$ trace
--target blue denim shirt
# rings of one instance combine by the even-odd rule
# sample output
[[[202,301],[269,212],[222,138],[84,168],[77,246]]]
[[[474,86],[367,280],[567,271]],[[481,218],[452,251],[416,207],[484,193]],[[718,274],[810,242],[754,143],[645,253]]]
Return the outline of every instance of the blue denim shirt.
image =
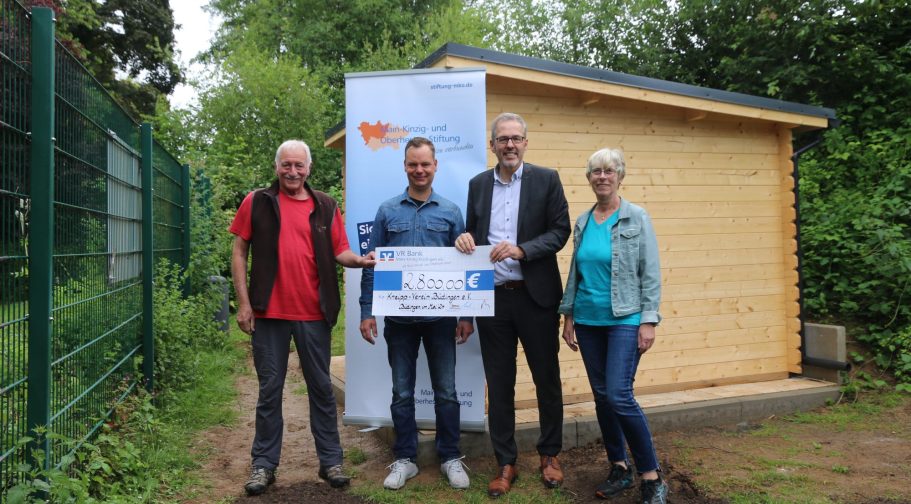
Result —
[[[372,228],[369,251],[386,246],[434,246],[449,247],[453,246],[457,237],[464,232],[464,219],[458,206],[433,191],[426,202],[419,204],[409,197],[406,189],[402,194],[385,201],[379,206]],[[365,268],[362,273],[360,302],[361,310],[361,321],[372,317],[372,305],[374,268]],[[392,320],[402,323],[417,321],[427,322],[438,319],[438,317],[392,317]]]
[[[611,280],[611,299],[613,316],[620,317],[641,311],[641,323],[659,323],[662,317],[659,312],[661,284],[657,240],[649,216],[643,208],[621,199],[618,222],[611,228],[612,257]],[[565,291],[558,312],[572,316],[578,282],[578,274],[575,263],[576,253],[581,243],[583,232],[594,207],[579,216],[575,224],[573,233],[574,249]]]

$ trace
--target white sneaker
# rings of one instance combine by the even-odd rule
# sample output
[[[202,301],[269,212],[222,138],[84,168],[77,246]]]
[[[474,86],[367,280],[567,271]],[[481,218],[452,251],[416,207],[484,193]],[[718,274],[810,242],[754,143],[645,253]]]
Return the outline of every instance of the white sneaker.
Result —
[[[470,485],[469,477],[466,471],[467,468],[462,461],[463,457],[450,460],[441,464],[441,472],[446,476],[451,487],[455,489],[467,489]]]
[[[384,481],[384,488],[393,490],[397,490],[403,487],[408,479],[415,477],[419,471],[417,465],[409,459],[398,459],[389,466],[390,472]]]

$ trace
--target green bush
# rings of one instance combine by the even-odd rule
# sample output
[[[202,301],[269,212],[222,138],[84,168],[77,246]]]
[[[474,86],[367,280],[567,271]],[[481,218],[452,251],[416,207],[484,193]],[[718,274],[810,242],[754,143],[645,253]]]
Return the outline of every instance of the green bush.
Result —
[[[872,346],[876,363],[891,370],[902,383],[911,384],[911,348],[907,336],[911,330],[911,207],[907,198],[911,191],[911,121],[901,128],[872,130],[859,135],[844,127],[829,132],[819,152],[801,166],[802,214],[802,244],[804,252],[804,295],[806,308],[810,317],[858,322],[862,329],[857,338]]]
[[[149,465],[145,462],[144,445],[149,439],[144,434],[157,426],[158,422],[153,415],[154,409],[149,395],[140,391],[117,408],[124,417],[122,423],[117,424],[107,423],[100,434],[90,441],[82,442],[53,433],[38,432],[40,436],[45,436],[54,445],[64,447],[70,452],[61,459],[59,466],[46,469],[39,469],[44,465],[45,453],[39,449],[33,452],[35,465],[23,464],[17,468],[18,483],[6,491],[5,500],[8,504],[42,502],[45,496],[56,503],[147,502],[155,493],[159,481],[148,474]],[[24,437],[19,442],[22,447],[32,441],[31,437]]]
[[[216,286],[208,285],[203,291],[184,298],[182,292],[185,279],[178,266],[163,260],[158,264],[153,299],[155,314],[154,328],[155,348],[155,368],[156,390],[163,395],[171,394],[185,389],[197,380],[200,367],[201,350],[225,347],[227,335],[219,330],[213,318],[221,294]]]
[[[879,355],[880,359],[889,359],[878,363],[883,366],[893,370],[895,376],[900,382],[896,389],[911,393],[911,326],[909,326],[884,342],[882,351]]]
[[[207,291],[184,300],[180,293],[184,278],[175,266],[163,261],[158,268],[155,287],[156,391],[155,399],[141,388],[119,405],[94,438],[83,443],[54,433],[45,434],[56,452],[68,452],[55,467],[43,469],[46,456],[41,450],[33,452],[35,463],[15,465],[12,480],[17,483],[0,491],[0,501],[7,503],[132,503],[164,501],[193,480],[190,470],[199,464],[198,456],[185,449],[196,430],[232,421],[235,392],[230,377],[245,354],[229,342],[226,335],[216,329],[212,320],[213,298]],[[18,446],[24,450],[32,438],[26,437],[18,440]]]

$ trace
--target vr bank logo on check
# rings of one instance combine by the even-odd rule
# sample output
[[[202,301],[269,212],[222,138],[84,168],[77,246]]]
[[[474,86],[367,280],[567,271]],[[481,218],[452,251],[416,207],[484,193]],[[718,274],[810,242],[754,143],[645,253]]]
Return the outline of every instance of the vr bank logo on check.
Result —
[[[387,251],[380,251],[379,258],[378,260],[382,262],[388,262],[395,261],[395,251],[389,250]]]

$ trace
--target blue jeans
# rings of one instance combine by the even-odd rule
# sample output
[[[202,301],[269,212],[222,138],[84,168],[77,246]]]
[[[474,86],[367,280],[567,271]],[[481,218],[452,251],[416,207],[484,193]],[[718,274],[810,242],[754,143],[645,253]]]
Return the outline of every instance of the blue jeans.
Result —
[[[455,387],[456,344],[455,339],[456,319],[450,316],[429,322],[398,323],[387,317],[385,321],[384,336],[387,342],[389,363],[392,371],[393,397],[390,409],[396,437],[393,448],[395,459],[407,458],[414,460],[417,456],[417,427],[415,417],[415,393],[416,365],[419,349],[422,341],[427,357],[434,397],[434,409],[436,420],[436,448],[440,460],[444,462],[460,457],[459,445],[460,431],[460,408]]]
[[[641,354],[638,350],[638,326],[628,325],[606,326],[591,326],[575,324],[575,333],[595,399],[597,416],[608,458],[612,462],[627,461],[625,443],[629,446],[639,474],[658,469],[658,464],[647,420],[633,394],[633,383]]]

